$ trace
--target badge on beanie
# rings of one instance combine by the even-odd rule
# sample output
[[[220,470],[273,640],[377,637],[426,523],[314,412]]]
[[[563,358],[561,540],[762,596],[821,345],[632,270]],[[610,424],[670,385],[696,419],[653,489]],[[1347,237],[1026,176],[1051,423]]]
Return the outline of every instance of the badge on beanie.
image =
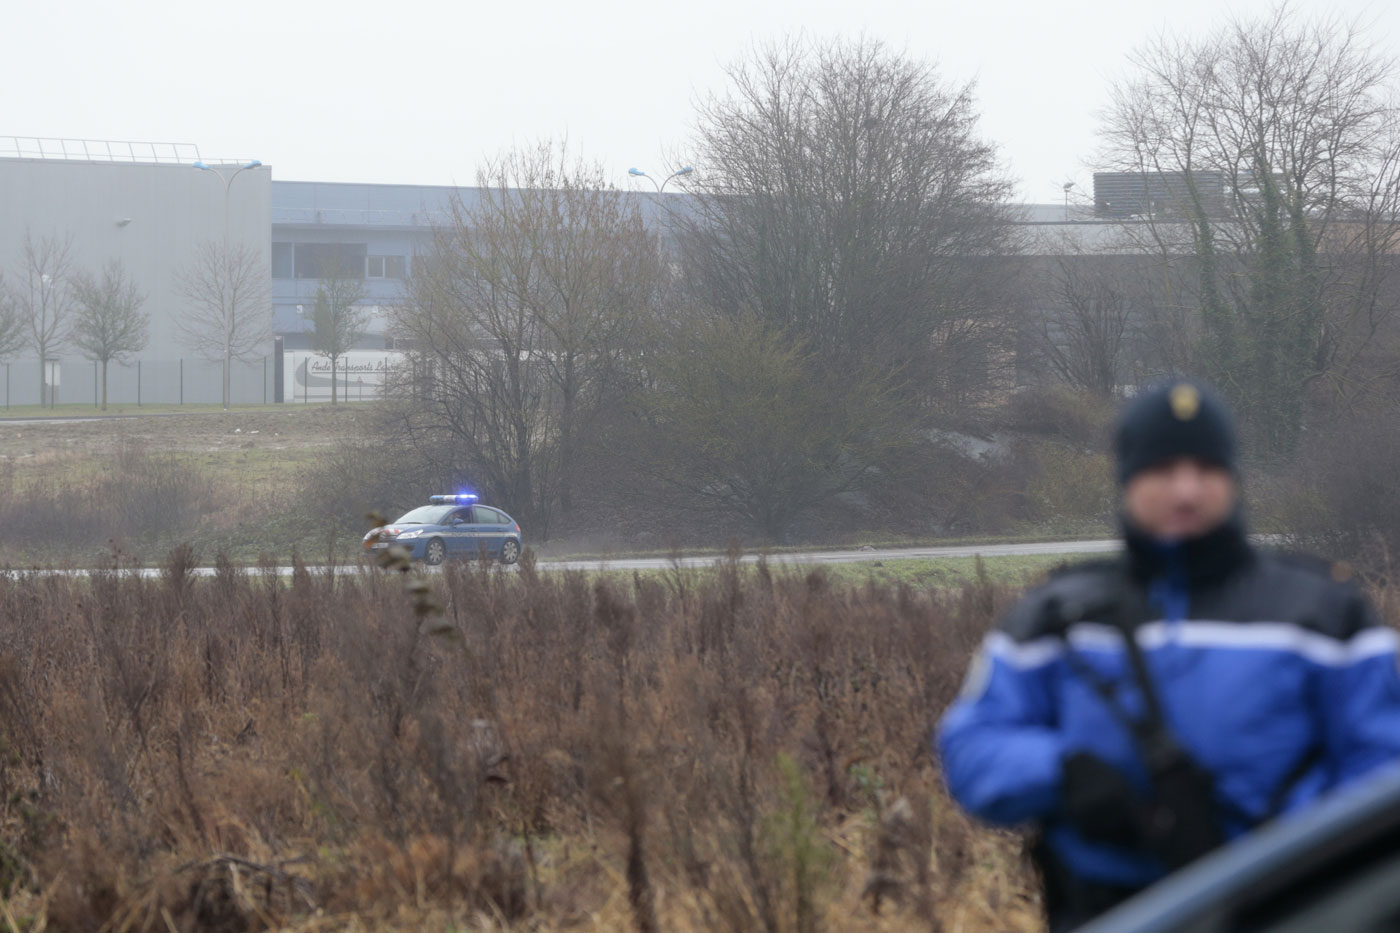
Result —
[[[1169,395],[1169,402],[1174,415],[1180,421],[1184,422],[1193,420],[1199,412],[1201,405],[1201,398],[1199,390],[1193,385],[1182,383],[1171,388]]]

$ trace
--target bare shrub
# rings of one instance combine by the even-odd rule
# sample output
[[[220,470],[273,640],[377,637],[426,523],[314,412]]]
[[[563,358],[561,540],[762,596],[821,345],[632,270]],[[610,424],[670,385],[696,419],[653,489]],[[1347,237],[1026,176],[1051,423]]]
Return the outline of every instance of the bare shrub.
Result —
[[[928,739],[989,619],[1015,595],[984,581],[952,593],[833,586],[820,572],[804,576],[726,561],[720,569],[597,581],[578,573],[505,575],[477,565],[452,567],[434,580],[410,577],[415,596],[386,574],[242,573],[223,565],[211,579],[190,576],[191,552],[177,549],[160,577],[142,578],[119,566],[83,577],[22,575],[0,578],[0,741],[9,752],[0,779],[33,812],[6,811],[0,827],[5,882],[33,892],[51,929],[237,930],[312,924],[318,910],[384,930],[475,925],[483,915],[547,931],[593,916],[603,928],[794,930],[926,928],[928,904],[960,915],[964,929],[1036,929],[1037,922],[1013,837],[978,834],[948,811]],[[924,893],[882,899],[877,917],[861,894],[874,862]],[[893,833],[937,857],[929,872],[887,855]],[[894,807],[898,797],[939,801],[934,811]],[[904,822],[866,822],[864,814],[889,807]]]
[[[121,446],[109,470],[105,471],[97,482],[94,494],[98,501],[109,505],[109,519],[113,531],[129,536],[150,538],[173,533],[182,533],[193,527],[214,496],[212,484],[199,470],[174,457],[153,455],[128,441]]]
[[[1024,518],[1040,528],[1059,533],[1110,526],[1117,507],[1118,490],[1115,483],[1112,459],[1100,450],[1089,450],[1053,441],[1021,443],[1016,452],[1016,460],[1024,478],[1021,483]]]
[[[391,518],[423,502],[414,490],[447,491],[458,489],[462,478],[444,470],[439,460],[453,447],[447,439],[419,432],[412,436],[405,430],[403,412],[392,405],[386,409],[355,413],[353,427],[318,457],[316,468],[305,473],[295,501],[308,513],[344,532],[363,532],[366,503]]]
[[[980,457],[948,442],[932,441],[914,445],[890,460],[871,485],[871,507],[866,514],[877,519],[882,527],[916,536],[1006,533],[1018,519],[1016,490],[1020,479],[1006,457],[992,451]]]
[[[1392,479],[1400,468],[1400,436],[1393,430],[1393,402],[1378,400],[1356,410],[1334,412],[1318,421],[1306,435],[1297,460],[1282,471],[1255,484],[1250,493],[1261,525],[1267,531],[1284,534],[1306,550],[1346,559],[1371,572],[1392,572],[1396,555],[1400,555],[1400,493]]]
[[[172,454],[151,454],[135,443],[124,442],[102,471],[83,481],[60,483],[43,477],[26,482],[17,481],[11,464],[0,468],[0,520],[12,545],[58,546],[87,549],[90,554],[109,541],[150,543],[162,537],[189,534],[204,514],[216,504],[212,483],[196,466]]]
[[[1026,389],[1013,396],[1007,408],[1005,419],[1009,428],[1030,435],[1050,437],[1089,448],[1105,449],[1116,409],[1114,400],[1093,393],[1077,391],[1062,387]]]

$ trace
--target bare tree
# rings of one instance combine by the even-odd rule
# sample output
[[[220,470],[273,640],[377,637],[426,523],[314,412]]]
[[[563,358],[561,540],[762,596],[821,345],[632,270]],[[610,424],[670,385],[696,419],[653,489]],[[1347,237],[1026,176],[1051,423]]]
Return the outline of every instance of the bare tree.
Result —
[[[437,229],[430,255],[415,261],[406,305],[395,314],[395,332],[418,352],[412,424],[418,429],[454,439],[454,448],[463,450],[472,476],[546,533],[554,506],[570,509],[580,444],[590,437],[590,426],[619,386],[655,298],[661,264],[655,235],[645,227],[637,200],[613,189],[598,166],[571,162],[564,147],[546,143],[506,155],[483,170],[472,204],[454,198],[450,222]]]
[[[900,437],[894,394],[885,380],[834,370],[809,351],[805,342],[752,314],[731,318],[693,313],[676,322],[674,332],[648,363],[653,382],[636,400],[642,419],[639,436],[626,445],[640,454],[642,470],[663,490],[661,499],[672,508],[715,510],[741,517],[771,541],[785,541],[793,521],[802,513],[860,485]]]
[[[1110,397],[1121,383],[1122,350],[1128,322],[1129,304],[1121,284],[1103,270],[1090,268],[1084,257],[1057,257],[1051,272],[1054,284],[1053,303],[1040,308],[1038,318],[1044,353],[1056,375],[1069,386]]]
[[[0,274],[0,360],[9,360],[27,344],[27,324],[21,312],[19,303],[2,274]]]
[[[106,264],[99,278],[82,271],[74,276],[73,288],[76,310],[70,330],[71,343],[88,358],[101,364],[101,410],[108,408],[108,366],[111,361],[121,362],[146,346],[148,338],[149,315],[140,310],[146,298],[127,276],[120,260],[112,260]]]
[[[1054,377],[1070,387],[1105,397],[1113,396],[1120,387],[1135,383],[1150,373],[1189,370],[1184,347],[1189,344],[1191,330],[1162,306],[1160,259],[1095,231],[1090,241],[1084,242],[1075,230],[1039,244],[1035,275],[1047,287],[1037,293],[1030,319],[1038,354]]]
[[[222,361],[222,401],[225,411],[229,406],[232,361],[250,359],[267,339],[272,324],[266,269],[256,251],[244,246],[224,246],[209,240],[198,247],[194,259],[182,276],[182,290],[189,303],[188,312],[177,323],[177,335],[183,345],[206,359]]]
[[[368,322],[368,309],[361,304],[366,294],[362,276],[354,274],[338,261],[332,261],[324,268],[318,285],[313,314],[312,349],[331,361],[332,405],[337,403],[337,376],[338,360],[365,336]]]
[[[15,292],[19,315],[26,324],[28,343],[37,352],[39,359],[39,386],[41,405],[50,400],[47,360],[65,344],[67,319],[72,308],[72,281],[71,237],[52,235],[35,238],[30,230],[25,232]]]
[[[1203,40],[1160,39],[1132,57],[1135,74],[1117,85],[1104,130],[1109,162],[1144,178],[1139,217],[1145,243],[1169,264],[1174,302],[1191,302],[1198,311],[1204,337],[1200,355],[1208,372],[1236,399],[1255,453],[1273,459],[1290,454],[1303,424],[1305,388],[1325,376],[1343,384],[1354,375],[1349,366],[1392,310],[1381,298],[1400,238],[1400,110],[1394,105],[1395,62],[1369,50],[1358,29],[1329,21],[1302,22],[1285,3],[1264,19],[1235,22]]]
[[[1002,206],[1010,190],[997,170],[995,149],[978,137],[973,88],[942,83],[932,65],[895,53],[873,40],[819,44],[797,41],[759,51],[730,69],[730,92],[701,108],[698,171],[687,179],[695,207],[678,218],[691,299],[735,317],[756,309],[765,319],[808,341],[811,352],[838,366],[868,365],[885,372],[902,372],[924,404],[937,403],[969,387],[957,384],[965,374],[947,365],[957,359],[988,358],[1004,332],[1000,315],[1007,305],[981,261],[1012,250],[1008,213]]]

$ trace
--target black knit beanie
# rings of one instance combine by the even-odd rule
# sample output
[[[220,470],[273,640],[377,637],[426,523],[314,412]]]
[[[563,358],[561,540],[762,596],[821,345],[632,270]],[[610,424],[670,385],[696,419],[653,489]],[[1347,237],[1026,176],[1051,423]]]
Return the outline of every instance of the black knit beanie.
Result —
[[[1142,393],[1126,403],[1120,414],[1115,436],[1119,484],[1126,484],[1136,473],[1169,459],[1185,456],[1193,457],[1236,472],[1236,444],[1231,415],[1225,404],[1203,385],[1189,380],[1173,380]]]

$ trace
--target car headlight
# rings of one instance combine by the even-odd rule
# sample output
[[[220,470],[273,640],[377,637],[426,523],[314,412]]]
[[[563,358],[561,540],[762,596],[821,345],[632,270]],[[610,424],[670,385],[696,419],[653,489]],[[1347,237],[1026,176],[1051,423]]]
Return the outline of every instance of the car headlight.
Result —
[[[421,530],[412,530],[399,533],[396,538],[396,540],[401,540],[415,538],[421,536],[424,532]]]

